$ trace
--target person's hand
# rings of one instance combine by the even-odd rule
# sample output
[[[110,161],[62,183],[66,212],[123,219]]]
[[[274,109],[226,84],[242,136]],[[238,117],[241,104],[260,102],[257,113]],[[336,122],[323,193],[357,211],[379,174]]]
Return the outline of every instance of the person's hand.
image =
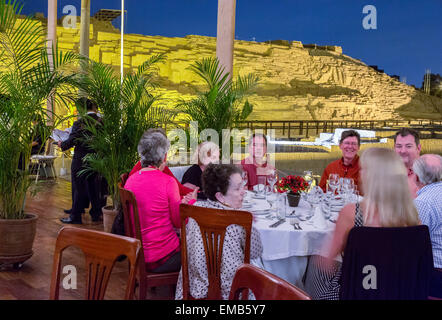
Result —
[[[197,194],[199,190],[199,187],[197,187],[197,188],[192,191],[194,192],[190,192],[184,196],[181,202],[182,203],[187,204],[192,200],[196,200],[197,198]]]

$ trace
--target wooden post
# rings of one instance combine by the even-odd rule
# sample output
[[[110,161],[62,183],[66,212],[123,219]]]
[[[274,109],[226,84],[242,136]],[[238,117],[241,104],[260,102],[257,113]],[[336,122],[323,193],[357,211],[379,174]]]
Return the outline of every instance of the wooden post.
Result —
[[[52,50],[56,47],[57,37],[56,29],[57,27],[57,0],[48,0],[48,8],[47,31],[47,48],[48,52],[49,64],[52,71],[54,66],[53,63],[53,59]],[[54,107],[54,101],[50,96],[47,102],[47,112],[49,123],[52,123],[53,119]]]
[[[80,53],[82,56],[89,57],[89,41],[90,19],[90,0],[82,0],[81,3],[81,14],[80,37]]]
[[[233,77],[232,76],[233,68],[233,53],[234,47],[235,25],[236,0],[218,0],[217,40],[216,47],[216,54],[218,59],[220,63],[220,67],[223,67],[225,72],[229,72],[229,78]]]

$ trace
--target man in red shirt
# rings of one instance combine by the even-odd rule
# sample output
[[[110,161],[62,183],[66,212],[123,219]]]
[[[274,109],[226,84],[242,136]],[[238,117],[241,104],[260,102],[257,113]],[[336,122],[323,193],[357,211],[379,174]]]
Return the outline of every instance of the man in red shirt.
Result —
[[[418,132],[412,129],[407,128],[403,128],[397,132],[394,138],[394,145],[395,151],[403,160],[404,164],[408,171],[408,180],[409,188],[413,198],[416,198],[418,188],[416,182],[416,176],[413,171],[413,166],[414,162],[420,155],[421,150],[421,146]]]
[[[319,185],[325,193],[328,178],[330,174],[337,174],[343,178],[350,178],[354,180],[355,186],[357,185],[359,193],[361,191],[360,186],[359,171],[360,169],[358,152],[360,148],[360,136],[358,132],[354,130],[347,130],[342,132],[339,146],[342,152],[342,158],[334,161],[327,166],[322,174],[321,179]]]

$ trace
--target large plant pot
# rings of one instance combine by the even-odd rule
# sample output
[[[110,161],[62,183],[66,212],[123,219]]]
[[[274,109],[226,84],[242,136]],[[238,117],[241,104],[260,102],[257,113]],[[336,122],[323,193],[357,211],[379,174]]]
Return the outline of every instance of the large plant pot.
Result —
[[[104,231],[110,233],[116,216],[118,213],[119,212],[112,207],[114,206],[106,206],[102,208],[103,215],[103,219]]]
[[[299,204],[301,196],[300,194],[294,194],[288,193],[287,195],[289,206],[293,207],[297,207]]]
[[[33,243],[35,238],[38,215],[30,213],[27,213],[25,219],[0,219],[0,263],[10,264],[14,264],[14,266],[19,266],[33,255],[33,249],[32,251]]]

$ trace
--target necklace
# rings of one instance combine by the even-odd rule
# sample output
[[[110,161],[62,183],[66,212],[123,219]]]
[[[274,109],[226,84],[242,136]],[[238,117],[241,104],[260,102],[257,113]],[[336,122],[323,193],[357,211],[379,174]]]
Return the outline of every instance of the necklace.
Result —
[[[142,168],[139,170],[139,174],[141,174],[142,170],[143,172],[145,171],[149,171],[158,170],[160,169],[154,166],[150,165],[147,167]]]

